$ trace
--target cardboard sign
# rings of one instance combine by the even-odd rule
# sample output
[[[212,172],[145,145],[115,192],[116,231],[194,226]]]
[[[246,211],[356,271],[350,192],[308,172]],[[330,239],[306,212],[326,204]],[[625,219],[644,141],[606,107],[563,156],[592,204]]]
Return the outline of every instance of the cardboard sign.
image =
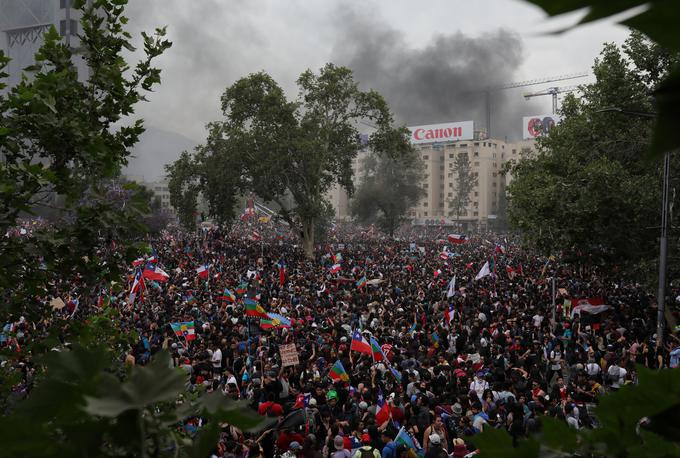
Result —
[[[292,366],[299,365],[299,361],[298,354],[295,344],[288,344],[279,346],[282,363],[282,367]]]

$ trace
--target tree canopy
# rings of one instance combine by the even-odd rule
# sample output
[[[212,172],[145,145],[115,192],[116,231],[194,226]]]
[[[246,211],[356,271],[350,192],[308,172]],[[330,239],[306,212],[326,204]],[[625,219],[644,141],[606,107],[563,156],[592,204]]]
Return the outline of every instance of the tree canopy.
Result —
[[[364,223],[375,223],[385,232],[391,236],[404,220],[406,213],[424,193],[421,184],[422,175],[424,168],[422,162],[413,148],[405,137],[395,137],[399,150],[393,151],[389,155],[369,154],[363,159],[361,180],[351,204],[352,214]]]
[[[675,58],[638,33],[632,35],[621,49],[611,44],[606,45],[592,68],[597,82],[582,87],[582,97],[567,96],[561,108],[562,122],[548,135],[538,140],[538,155],[520,161],[510,169],[512,180],[508,188],[510,200],[509,214],[512,225],[521,231],[527,241],[545,252],[565,251],[593,255],[599,258],[620,261],[637,261],[654,258],[658,230],[661,182],[659,164],[645,160],[645,152],[651,140],[652,120],[646,117],[627,116],[616,112],[601,112],[607,108],[616,107],[635,112],[649,113],[654,109],[649,94],[667,72]],[[653,55],[667,57],[651,60],[646,57]]]
[[[233,206],[239,193],[252,192],[264,200],[275,204],[281,218],[300,233],[307,256],[313,255],[318,220],[327,212],[328,202],[325,196],[336,182],[351,194],[354,190],[352,179],[352,163],[361,148],[357,122],[373,122],[378,128],[369,143],[373,151],[386,151],[402,133],[392,128],[392,117],[384,100],[376,91],[360,91],[350,69],[328,64],[317,73],[307,70],[297,80],[299,94],[296,100],[289,101],[281,88],[268,74],[261,72],[244,77],[226,89],[221,99],[225,120],[210,123],[207,141],[191,159],[198,176],[199,188],[209,202],[209,214],[224,222],[233,217]]]

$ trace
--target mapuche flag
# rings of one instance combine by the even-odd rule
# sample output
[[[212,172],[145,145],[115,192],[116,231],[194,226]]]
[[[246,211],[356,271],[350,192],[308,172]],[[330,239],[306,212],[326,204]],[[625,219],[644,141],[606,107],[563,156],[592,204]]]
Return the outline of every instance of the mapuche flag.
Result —
[[[257,317],[265,319],[270,319],[269,315],[266,312],[257,302],[249,298],[245,298],[244,301],[245,308],[245,312],[246,316],[251,317]]]
[[[345,382],[349,382],[349,375],[345,370],[340,360],[337,360],[335,364],[331,368],[329,373],[329,377],[335,381],[339,380]]]

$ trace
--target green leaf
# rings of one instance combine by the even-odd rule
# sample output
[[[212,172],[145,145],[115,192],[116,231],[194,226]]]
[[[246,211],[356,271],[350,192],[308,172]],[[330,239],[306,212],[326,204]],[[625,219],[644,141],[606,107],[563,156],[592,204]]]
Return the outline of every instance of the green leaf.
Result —
[[[220,392],[214,392],[204,395],[200,398],[199,407],[202,411],[218,421],[228,423],[244,431],[253,432],[257,432],[262,430],[272,424],[272,420],[262,416],[252,409],[246,401],[235,401],[230,399]]]
[[[676,66],[668,77],[661,83],[656,92],[656,99],[658,114],[654,131],[651,152],[653,158],[660,158],[667,152],[669,152],[680,147],[680,129],[677,128],[680,124],[680,66]]]
[[[98,396],[87,396],[84,411],[93,415],[108,417],[115,417],[128,410],[141,409],[149,405],[163,401],[174,400],[183,389],[187,378],[180,371],[169,368],[169,354],[164,351],[157,354],[151,363],[144,367],[135,366],[129,380],[119,386],[108,385],[106,392]]]

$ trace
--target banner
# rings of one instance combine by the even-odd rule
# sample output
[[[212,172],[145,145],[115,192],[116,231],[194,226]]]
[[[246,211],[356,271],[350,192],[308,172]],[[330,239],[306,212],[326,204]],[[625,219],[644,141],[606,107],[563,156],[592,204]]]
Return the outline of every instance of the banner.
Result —
[[[561,121],[561,117],[555,114],[544,114],[526,117],[523,117],[522,138],[525,139],[533,139],[546,134],[558,123]]]
[[[474,126],[473,121],[466,121],[462,122],[450,122],[446,123],[407,127],[411,131],[410,139],[411,143],[416,144],[442,142],[464,140],[472,140],[474,137]]]
[[[282,363],[282,367],[292,366],[299,365],[299,359],[295,344],[286,344],[279,347]]]

